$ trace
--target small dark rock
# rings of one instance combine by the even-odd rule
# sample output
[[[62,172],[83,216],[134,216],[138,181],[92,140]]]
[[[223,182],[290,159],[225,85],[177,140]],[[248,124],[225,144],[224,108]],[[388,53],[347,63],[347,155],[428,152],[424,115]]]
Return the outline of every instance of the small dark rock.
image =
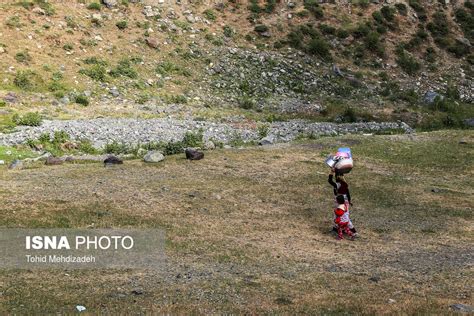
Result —
[[[438,188],[434,188],[430,190],[432,191],[431,192],[435,193],[439,193],[442,191]]]
[[[373,276],[368,279],[368,280],[372,282],[375,282],[376,283],[380,281],[382,279],[378,276]]]
[[[191,160],[200,160],[204,158],[204,153],[194,149],[189,148],[185,150],[186,158],[186,159]]]
[[[130,292],[134,295],[141,295],[143,294],[143,290],[141,289],[135,289]]]
[[[59,165],[63,164],[64,161],[62,159],[55,157],[50,156],[50,157],[47,158],[45,162],[45,165]]]
[[[118,164],[123,164],[123,161],[119,158],[115,156],[112,155],[108,157],[104,160],[104,166],[108,166]]]

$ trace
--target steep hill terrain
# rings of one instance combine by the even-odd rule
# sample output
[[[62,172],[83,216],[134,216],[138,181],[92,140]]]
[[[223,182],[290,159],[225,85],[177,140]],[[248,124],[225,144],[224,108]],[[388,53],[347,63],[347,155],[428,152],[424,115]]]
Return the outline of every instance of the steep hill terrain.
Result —
[[[340,122],[402,120],[413,126],[428,128],[465,125],[465,120],[473,117],[472,50],[474,7],[472,2],[457,1],[453,3],[416,0],[383,3],[364,1],[338,1],[320,3],[314,0],[296,1],[226,1],[210,4],[198,1],[71,1],[20,0],[0,3],[0,69],[1,125],[4,131],[11,130],[15,124],[27,124],[21,117],[28,112],[38,112],[41,118],[60,119],[110,117],[171,117],[207,120],[236,120],[279,121],[294,118]]]

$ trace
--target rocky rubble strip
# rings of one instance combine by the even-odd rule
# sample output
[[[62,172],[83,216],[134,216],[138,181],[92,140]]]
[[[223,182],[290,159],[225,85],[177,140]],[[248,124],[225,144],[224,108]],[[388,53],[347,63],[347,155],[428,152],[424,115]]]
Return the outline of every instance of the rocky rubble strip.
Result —
[[[0,134],[0,145],[13,145],[25,143],[28,139],[37,139],[43,132],[52,134],[56,131],[64,131],[74,140],[89,140],[97,148],[102,148],[106,143],[116,142],[128,144],[142,144],[152,142],[165,142],[181,140],[186,132],[193,132],[202,131],[205,140],[212,140],[227,144],[237,139],[247,142],[252,141],[257,141],[261,138],[254,125],[243,126],[243,125],[202,121],[168,119],[130,119],[99,118],[87,120],[70,120],[66,121],[54,120],[44,121],[42,125],[37,127],[18,127],[14,132],[6,134]],[[384,130],[403,129],[407,134],[413,131],[407,124],[400,122],[336,124],[332,123],[316,123],[299,120],[294,120],[283,122],[275,122],[268,125],[268,136],[276,142],[288,142],[302,135],[334,135],[367,132],[379,132]]]

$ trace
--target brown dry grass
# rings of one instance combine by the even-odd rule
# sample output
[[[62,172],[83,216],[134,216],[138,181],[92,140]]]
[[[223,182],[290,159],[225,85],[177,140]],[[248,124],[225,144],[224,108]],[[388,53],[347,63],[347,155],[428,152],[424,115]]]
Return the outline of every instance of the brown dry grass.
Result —
[[[450,303],[472,303],[472,203],[472,161],[468,160],[464,173],[455,176],[449,158],[455,165],[472,152],[472,144],[457,145],[459,137],[473,136],[471,132],[445,132],[421,135],[423,142],[418,139],[400,138],[394,143],[391,136],[327,138],[309,143],[262,148],[210,151],[202,161],[189,162],[175,155],[157,166],[130,160],[118,168],[104,168],[98,164],[77,164],[0,173],[1,226],[16,227],[163,227],[167,233],[167,262],[161,271],[115,270],[89,271],[0,271],[0,311],[4,313],[72,313],[76,304],[85,305],[90,313],[224,313],[347,313],[384,314],[447,313]],[[337,241],[330,232],[332,199],[322,158],[335,147],[349,144],[353,149],[357,165],[349,176],[354,200],[353,219],[361,235],[356,241]],[[432,162],[420,160],[415,143],[430,149],[443,148],[451,151],[434,156]],[[142,295],[130,294],[135,287],[144,290]],[[430,192],[433,187],[443,188],[439,193]]]

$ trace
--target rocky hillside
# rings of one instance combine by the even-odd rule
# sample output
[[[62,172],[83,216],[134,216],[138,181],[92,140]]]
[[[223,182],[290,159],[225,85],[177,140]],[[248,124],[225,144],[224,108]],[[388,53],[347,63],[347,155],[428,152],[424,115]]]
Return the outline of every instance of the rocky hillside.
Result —
[[[200,1],[130,0],[79,0],[67,1],[27,0],[11,0],[0,3],[0,128],[5,132],[17,125],[35,125],[22,118],[35,111],[41,119],[70,119],[108,117],[171,118],[226,121],[230,120],[283,121],[293,118],[340,122],[403,120],[414,127],[435,128],[466,125],[474,117],[472,103],[474,96],[472,79],[474,58],[471,45],[473,38],[474,2],[413,0],[407,1],[330,1],[224,1],[208,4]]]

